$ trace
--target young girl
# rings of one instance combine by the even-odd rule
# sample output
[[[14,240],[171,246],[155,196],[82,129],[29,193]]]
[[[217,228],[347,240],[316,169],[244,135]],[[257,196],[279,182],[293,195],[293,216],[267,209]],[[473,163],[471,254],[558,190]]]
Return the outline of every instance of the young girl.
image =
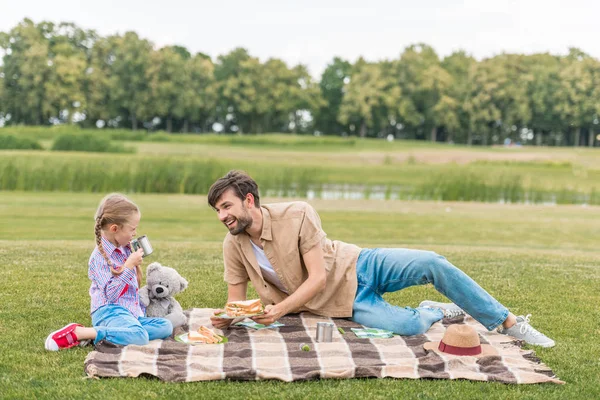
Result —
[[[92,327],[85,327],[79,324],[71,323],[49,335],[45,342],[45,349],[53,351],[69,348],[93,340],[94,344],[103,340],[119,345],[135,344],[140,345],[147,344],[149,340],[166,338],[172,334],[173,327],[169,320],[162,318],[146,318],[140,305],[138,291],[141,281],[142,248],[133,253],[129,244],[136,235],[136,230],[140,220],[140,211],[132,201],[120,194],[109,194],[101,201],[95,216],[95,227],[96,247],[90,256],[88,275],[92,282],[90,287]]]

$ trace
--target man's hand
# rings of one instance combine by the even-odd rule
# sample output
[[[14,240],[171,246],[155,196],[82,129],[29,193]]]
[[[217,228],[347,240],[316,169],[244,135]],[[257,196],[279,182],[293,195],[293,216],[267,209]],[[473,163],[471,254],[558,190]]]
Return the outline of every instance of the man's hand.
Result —
[[[265,308],[264,314],[251,317],[255,322],[262,324],[267,326],[275,322],[280,318],[286,315],[286,312],[278,305],[267,305]]]
[[[216,315],[218,315],[224,312],[224,310],[218,309],[214,311],[214,315],[210,318],[213,326],[218,329],[227,329],[231,324],[234,320],[235,319],[227,319],[216,317]]]

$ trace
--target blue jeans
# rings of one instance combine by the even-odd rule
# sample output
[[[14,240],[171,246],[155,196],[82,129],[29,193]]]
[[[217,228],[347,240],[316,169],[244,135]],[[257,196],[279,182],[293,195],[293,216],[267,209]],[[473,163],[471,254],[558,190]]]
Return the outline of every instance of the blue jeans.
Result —
[[[92,324],[97,332],[97,336],[94,341],[94,345],[103,339],[114,344],[125,346],[129,344],[142,345],[148,344],[149,340],[168,338],[172,333],[173,327],[170,321],[164,318],[151,318],[143,317],[135,318],[125,307],[110,304],[99,308],[92,315]]]
[[[382,296],[385,292],[394,292],[411,286],[432,283],[436,290],[444,295],[487,328],[491,330],[498,326],[507,318],[509,311],[468,276],[441,256],[433,252],[407,249],[362,249],[357,262],[358,287],[353,307],[353,321],[369,327],[391,330],[396,333],[407,336],[421,334],[427,331],[433,323],[443,318],[443,313],[440,309],[430,308],[415,308],[394,306],[385,301]]]

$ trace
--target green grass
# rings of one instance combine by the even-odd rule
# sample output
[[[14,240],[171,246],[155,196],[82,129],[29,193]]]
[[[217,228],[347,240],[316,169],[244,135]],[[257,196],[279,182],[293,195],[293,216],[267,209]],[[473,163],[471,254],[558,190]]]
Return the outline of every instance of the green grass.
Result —
[[[87,270],[87,261],[93,246],[93,214],[102,195],[40,192],[0,192],[0,261],[4,271],[0,301],[0,398],[212,398],[216,399],[259,398],[309,399],[316,398],[396,398],[583,399],[600,397],[598,374],[600,367],[599,288],[600,280],[598,242],[600,235],[600,208],[575,206],[534,206],[467,203],[375,201],[313,201],[329,237],[368,247],[408,247],[436,250],[465,271],[513,311],[519,314],[532,313],[535,326],[557,341],[554,349],[536,349],[536,353],[567,385],[508,385],[467,381],[370,379],[289,383],[275,382],[206,382],[171,384],[145,378],[84,380],[83,362],[89,349],[74,349],[53,354],[43,350],[43,340],[49,332],[72,320],[90,324]],[[152,259],[176,268],[191,284],[178,298],[184,308],[221,306],[226,299],[226,286],[222,279],[221,243],[225,230],[202,196],[131,194],[143,211],[139,232],[149,236],[155,249]],[[416,306],[423,298],[444,299],[430,287],[417,287],[386,296],[394,304]]]

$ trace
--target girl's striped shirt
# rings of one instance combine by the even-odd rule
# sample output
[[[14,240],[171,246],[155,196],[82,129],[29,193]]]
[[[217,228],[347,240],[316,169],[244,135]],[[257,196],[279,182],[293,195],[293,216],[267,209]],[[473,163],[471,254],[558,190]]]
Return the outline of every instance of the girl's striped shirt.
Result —
[[[131,314],[137,318],[144,316],[144,311],[139,303],[138,286],[135,270],[127,268],[119,275],[113,275],[107,262],[96,246],[89,259],[89,265],[88,276],[92,282],[90,287],[91,307],[91,313],[93,313],[99,308],[106,305],[111,304],[123,306],[131,312]],[[101,243],[106,253],[115,268],[123,266],[125,262],[131,253],[130,246],[115,247],[110,241],[102,236]]]

